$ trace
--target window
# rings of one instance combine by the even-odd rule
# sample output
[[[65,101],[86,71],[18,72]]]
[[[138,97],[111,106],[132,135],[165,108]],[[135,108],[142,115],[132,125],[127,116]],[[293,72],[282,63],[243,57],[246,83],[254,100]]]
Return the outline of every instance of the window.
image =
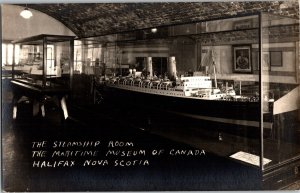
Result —
[[[101,46],[97,45],[94,45],[90,44],[92,45],[87,45],[87,61],[86,61],[88,66],[99,66],[99,59],[101,55],[101,48],[102,50]]]
[[[54,45],[47,45],[47,68],[51,68],[54,67],[54,56],[53,58],[54,54]]]
[[[15,63],[18,64],[19,64],[20,58],[20,45],[15,45]]]
[[[7,63],[10,65],[14,64],[13,63],[13,44],[8,44],[7,47]]]
[[[12,65],[13,63],[13,58],[14,46],[13,44],[9,44],[3,43],[2,46],[2,66],[8,65]],[[15,45],[15,63],[18,64],[19,64],[20,52],[20,47],[19,45]]]
[[[47,75],[52,75],[56,73],[55,71],[54,64],[54,45],[47,45],[47,64],[46,62],[47,70]]]
[[[8,52],[6,51],[7,49],[7,45],[6,44],[2,44],[2,66],[5,66],[7,63],[6,59],[7,60],[6,54]]]
[[[75,40],[74,43],[74,71],[80,73],[82,72],[82,48],[81,41]]]

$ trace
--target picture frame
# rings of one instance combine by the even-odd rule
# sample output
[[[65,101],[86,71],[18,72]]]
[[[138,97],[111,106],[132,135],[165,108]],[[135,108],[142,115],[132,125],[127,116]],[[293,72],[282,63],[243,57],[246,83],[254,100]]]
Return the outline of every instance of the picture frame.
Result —
[[[282,53],[281,51],[271,51],[270,54],[270,66],[273,67],[281,67],[283,66]]]
[[[233,46],[233,72],[238,73],[252,73],[252,69],[251,52],[251,45],[239,45],[237,46]]]

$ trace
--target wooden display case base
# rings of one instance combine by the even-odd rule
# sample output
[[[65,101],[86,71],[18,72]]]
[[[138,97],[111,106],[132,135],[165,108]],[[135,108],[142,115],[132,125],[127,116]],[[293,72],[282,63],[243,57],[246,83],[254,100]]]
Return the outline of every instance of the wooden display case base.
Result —
[[[298,158],[288,160],[281,164],[278,164],[278,166],[275,166],[269,169],[264,170],[263,175],[263,189],[268,190],[272,190],[285,189],[291,184],[295,182],[300,180],[300,157],[296,157]]]

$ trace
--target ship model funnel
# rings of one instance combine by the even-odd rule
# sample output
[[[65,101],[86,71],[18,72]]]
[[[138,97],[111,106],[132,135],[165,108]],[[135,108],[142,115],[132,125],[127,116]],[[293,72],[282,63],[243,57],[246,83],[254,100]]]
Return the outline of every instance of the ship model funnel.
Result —
[[[168,65],[168,75],[169,75],[171,79],[177,79],[177,75],[176,64],[175,56],[171,56],[170,58],[169,56]]]
[[[152,57],[147,57],[146,60],[146,66],[147,76],[149,76],[150,80],[153,76],[153,70],[152,61]]]

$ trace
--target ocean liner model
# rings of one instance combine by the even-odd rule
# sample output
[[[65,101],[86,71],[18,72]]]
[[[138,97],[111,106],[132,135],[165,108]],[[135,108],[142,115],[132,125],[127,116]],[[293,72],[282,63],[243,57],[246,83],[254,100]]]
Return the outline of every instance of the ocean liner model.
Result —
[[[167,78],[158,78],[152,75],[152,68],[151,57],[146,64],[148,75],[147,77],[143,77],[140,72],[135,72],[135,70],[130,70],[130,74],[127,76],[112,77],[108,78],[104,82],[103,94],[106,99],[118,104],[125,105],[130,109],[137,108],[142,108],[146,111],[150,109],[157,111],[161,111],[186,117],[193,119],[207,121],[216,123],[227,124],[239,127],[259,127],[260,113],[260,105],[258,95],[248,96],[237,95],[232,85],[222,89],[217,88],[217,80],[212,80],[210,76],[186,76],[176,77],[176,67],[175,58],[170,57],[168,67],[168,74],[173,76],[173,81]],[[267,110],[272,113],[272,99]]]
[[[104,94],[108,95],[107,99],[124,104],[129,104],[132,108],[138,106],[148,108],[157,109],[176,114],[192,118],[231,124],[233,124],[254,127],[258,127],[258,122],[260,117],[258,97],[256,96],[251,96],[253,97],[236,95],[234,90],[230,87],[223,92],[220,89],[212,87],[212,80],[207,76],[196,76],[192,77],[182,77],[175,82],[165,79],[152,79],[154,80],[129,77],[112,78],[105,82]]]

